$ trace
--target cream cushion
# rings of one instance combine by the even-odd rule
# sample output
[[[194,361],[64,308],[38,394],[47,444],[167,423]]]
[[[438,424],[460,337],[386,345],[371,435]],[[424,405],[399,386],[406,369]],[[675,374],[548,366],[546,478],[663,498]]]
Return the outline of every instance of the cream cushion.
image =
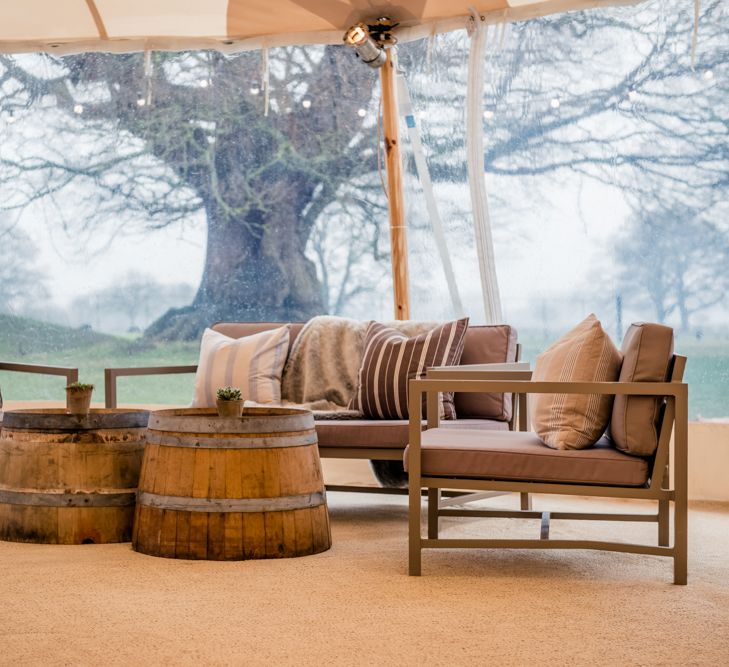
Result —
[[[592,314],[536,358],[533,381],[613,382],[618,380],[622,360],[622,356],[602,327],[596,315]],[[533,394],[529,396],[532,427],[546,445],[556,449],[583,449],[596,443],[607,429],[613,403],[613,395]]]
[[[204,332],[202,337],[192,407],[215,407],[217,388],[225,386],[232,386],[240,388],[243,398],[260,403],[281,403],[281,375],[288,351],[289,339],[289,330],[287,325],[273,330],[265,331],[241,338],[232,338],[208,328]]]

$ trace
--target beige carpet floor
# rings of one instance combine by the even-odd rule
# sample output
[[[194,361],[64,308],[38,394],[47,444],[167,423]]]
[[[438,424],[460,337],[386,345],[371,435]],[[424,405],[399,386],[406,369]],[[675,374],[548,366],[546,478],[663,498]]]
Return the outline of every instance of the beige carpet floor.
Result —
[[[329,493],[334,545],[327,553],[297,559],[219,563],[166,560],[134,553],[128,544],[67,547],[0,542],[0,665],[681,665],[729,665],[729,506],[693,505],[690,517],[690,562],[688,587],[673,586],[670,560],[652,557],[584,551],[432,551],[425,553],[423,577],[406,576],[406,507],[404,498],[358,494]],[[444,520],[444,535],[503,534],[508,530],[535,535],[539,522],[492,521]],[[656,529],[646,524],[618,524],[617,530],[652,541]],[[554,523],[553,536],[595,534],[594,524],[565,529]],[[595,500],[562,500],[559,506],[617,509]],[[515,506],[514,496],[490,500],[491,505]],[[535,505],[543,508],[548,500],[537,497]]]

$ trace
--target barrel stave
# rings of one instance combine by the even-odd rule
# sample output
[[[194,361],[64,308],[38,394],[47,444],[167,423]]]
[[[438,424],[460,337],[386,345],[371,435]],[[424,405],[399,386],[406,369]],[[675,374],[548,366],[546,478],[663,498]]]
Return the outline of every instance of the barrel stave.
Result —
[[[320,552],[330,547],[331,537],[313,420],[309,412],[275,408],[246,411],[241,419],[217,419],[211,410],[167,410],[154,413],[150,419],[149,438],[140,481],[133,540],[134,549],[152,555],[181,558],[227,560],[288,557]],[[306,507],[296,508],[302,501]]]

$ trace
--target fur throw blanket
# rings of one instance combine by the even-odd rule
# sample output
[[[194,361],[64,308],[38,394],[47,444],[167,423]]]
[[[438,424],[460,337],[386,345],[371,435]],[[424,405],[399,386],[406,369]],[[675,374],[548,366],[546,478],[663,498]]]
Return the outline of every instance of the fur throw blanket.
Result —
[[[357,389],[359,372],[364,352],[364,339],[369,322],[334,316],[316,316],[306,323],[294,342],[283,371],[281,389],[283,405],[294,404],[316,412],[340,412],[340,418],[352,418],[358,414],[347,410],[350,399]],[[432,329],[437,323],[427,322],[401,321],[386,324],[410,336]]]

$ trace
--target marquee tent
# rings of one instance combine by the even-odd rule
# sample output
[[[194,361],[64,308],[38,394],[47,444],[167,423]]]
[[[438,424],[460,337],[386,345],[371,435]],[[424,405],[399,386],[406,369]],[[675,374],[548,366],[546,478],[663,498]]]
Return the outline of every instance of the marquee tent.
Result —
[[[474,237],[479,263],[485,320],[492,323],[502,318],[497,284],[483,167],[483,128],[482,115],[486,30],[488,25],[532,18],[558,12],[613,5],[637,4],[640,0],[402,0],[395,2],[368,0],[128,0],[26,0],[22,3],[4,3],[0,9],[0,52],[11,53],[45,51],[53,55],[89,51],[119,52],[210,48],[230,52],[309,44],[341,44],[346,30],[360,21],[371,22],[384,15],[397,24],[394,33],[400,42],[465,28],[471,37],[467,114],[468,175],[474,226]],[[395,318],[406,319],[410,317],[406,233],[399,134],[399,127],[406,126],[414,147],[418,147],[417,124],[391,49],[387,49],[387,63],[381,68],[383,92],[383,128],[388,184]],[[462,310],[434,197],[429,189],[427,166],[422,156],[417,166],[454,311]]]

